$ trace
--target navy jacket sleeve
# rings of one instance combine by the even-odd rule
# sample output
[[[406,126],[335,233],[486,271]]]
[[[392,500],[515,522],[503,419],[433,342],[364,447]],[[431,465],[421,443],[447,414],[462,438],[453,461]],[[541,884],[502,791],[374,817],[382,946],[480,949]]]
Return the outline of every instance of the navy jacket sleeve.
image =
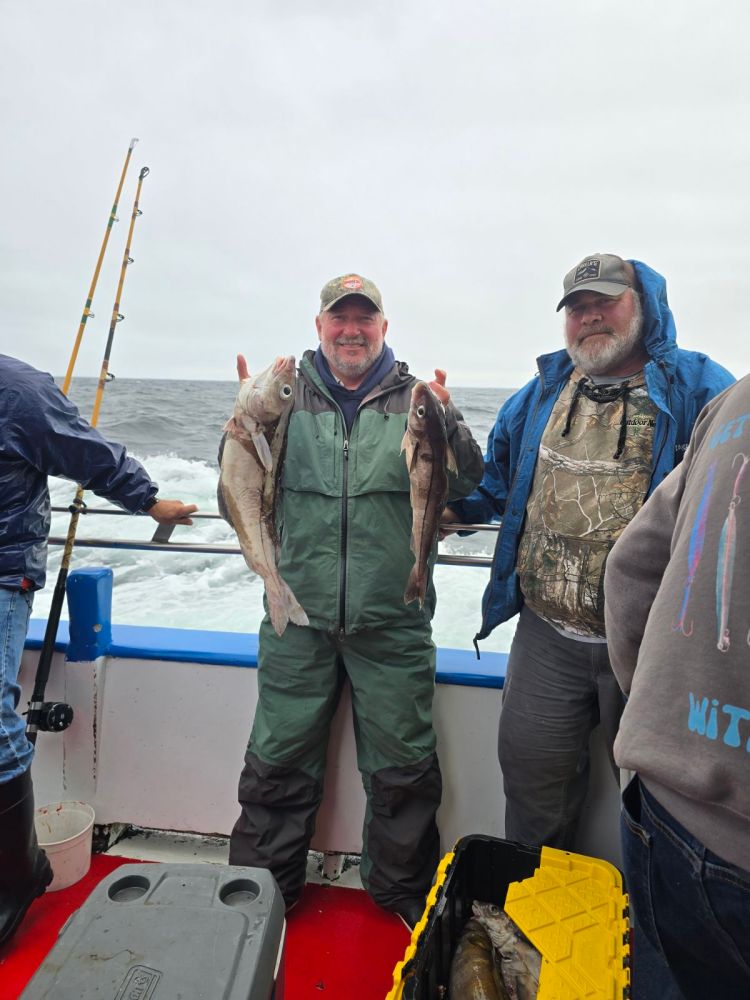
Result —
[[[147,500],[155,496],[158,488],[142,465],[128,455],[124,446],[109,441],[80,417],[77,409],[59,390],[50,375],[29,369],[9,391],[4,430],[5,447],[43,474],[64,477],[79,483],[130,512],[139,511]]]

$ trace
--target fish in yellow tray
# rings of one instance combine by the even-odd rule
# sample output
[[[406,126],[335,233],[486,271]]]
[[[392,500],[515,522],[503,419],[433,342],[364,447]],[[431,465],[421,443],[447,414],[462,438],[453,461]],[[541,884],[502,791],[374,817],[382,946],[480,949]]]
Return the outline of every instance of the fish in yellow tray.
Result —
[[[437,397],[425,382],[418,381],[413,386],[406,430],[402,442],[402,452],[406,452],[406,461],[409,474],[412,517],[411,549],[415,557],[415,564],[409,576],[404,595],[404,601],[407,605],[416,600],[423,604],[429,580],[429,560],[438,534],[440,517],[448,496],[448,471],[457,472],[456,460],[448,443],[444,409]]]
[[[470,919],[463,929],[451,962],[448,1000],[508,1000],[508,994],[504,986],[498,965],[499,961],[488,933],[477,919]]]
[[[472,906],[474,917],[482,926],[489,936],[499,958],[501,975],[510,1000],[533,1000],[537,997],[541,968],[541,955],[506,913],[495,904],[475,901]]]
[[[224,427],[226,435],[220,458],[221,469],[218,490],[219,512],[235,530],[247,565],[264,580],[270,618],[275,631],[281,636],[289,621],[301,626],[309,625],[307,615],[277,570],[277,534],[275,524],[276,491],[282,462],[288,422],[294,398],[296,374],[295,357],[279,357],[260,374],[250,377],[244,356],[240,355],[236,361],[240,384],[233,415]]]

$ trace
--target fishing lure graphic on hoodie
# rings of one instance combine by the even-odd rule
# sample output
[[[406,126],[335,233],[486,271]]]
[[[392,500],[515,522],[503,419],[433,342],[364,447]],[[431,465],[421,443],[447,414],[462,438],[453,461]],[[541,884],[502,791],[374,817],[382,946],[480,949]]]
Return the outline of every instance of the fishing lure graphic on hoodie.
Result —
[[[750,456],[738,451],[733,457],[730,467],[737,470],[720,535],[716,554],[715,607],[717,634],[716,648],[723,653],[730,649],[730,632],[729,617],[731,608],[735,558],[738,536],[737,512],[742,498],[740,491],[750,460]],[[691,529],[687,556],[688,568],[681,605],[672,629],[688,638],[693,634],[694,620],[686,621],[691,592],[702,558],[711,508],[712,493],[718,464],[718,460],[712,463],[707,470],[706,479]],[[737,437],[744,426],[744,421],[733,421],[712,438],[709,447],[714,449]],[[750,645],[750,631],[746,637]]]

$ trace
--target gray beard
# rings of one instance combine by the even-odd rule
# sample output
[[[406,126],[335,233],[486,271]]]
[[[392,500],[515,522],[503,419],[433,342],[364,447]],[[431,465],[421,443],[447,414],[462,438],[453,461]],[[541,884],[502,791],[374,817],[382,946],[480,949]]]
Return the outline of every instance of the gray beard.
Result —
[[[338,371],[349,377],[357,377],[363,375],[369,370],[380,355],[382,346],[377,350],[373,347],[369,348],[364,358],[358,362],[344,360],[337,357],[336,352],[337,345],[321,344],[322,353],[328,362],[332,372]]]
[[[567,348],[568,353],[575,366],[585,374],[599,376],[608,374],[609,370],[627,358],[634,350],[641,338],[643,323],[643,316],[639,296],[634,296],[635,311],[624,337],[618,338],[611,337],[594,349],[592,344],[587,348],[587,340],[576,346]]]

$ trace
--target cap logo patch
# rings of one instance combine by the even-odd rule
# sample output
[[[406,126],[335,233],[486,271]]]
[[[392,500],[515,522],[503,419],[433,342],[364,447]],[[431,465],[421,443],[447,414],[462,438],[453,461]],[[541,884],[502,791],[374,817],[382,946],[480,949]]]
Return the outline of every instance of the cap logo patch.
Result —
[[[583,261],[577,268],[574,276],[573,283],[576,284],[581,281],[595,279],[599,278],[601,266],[601,260],[594,258]]]
[[[363,280],[358,276],[352,275],[343,279],[341,286],[351,291],[359,291],[363,286]]]

